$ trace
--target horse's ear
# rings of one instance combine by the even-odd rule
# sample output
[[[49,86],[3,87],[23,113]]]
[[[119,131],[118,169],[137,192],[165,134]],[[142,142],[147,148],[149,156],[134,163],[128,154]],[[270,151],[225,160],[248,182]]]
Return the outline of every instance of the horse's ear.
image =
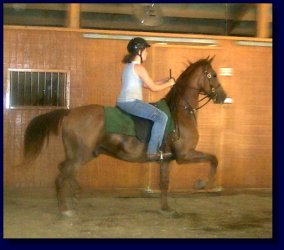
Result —
[[[211,63],[215,57],[217,55],[215,55],[210,59],[207,61],[210,63],[211,65]]]

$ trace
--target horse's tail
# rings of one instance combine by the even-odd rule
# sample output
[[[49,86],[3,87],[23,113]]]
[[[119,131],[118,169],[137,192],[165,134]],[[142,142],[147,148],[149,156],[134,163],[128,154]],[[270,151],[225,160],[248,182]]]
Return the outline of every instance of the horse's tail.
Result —
[[[61,109],[53,111],[34,117],[28,125],[25,131],[24,140],[24,164],[29,163],[37,158],[41,151],[43,147],[46,137],[48,142],[49,137],[50,133],[57,135],[60,127],[61,127],[61,123],[64,117],[69,114],[70,110],[64,109]]]

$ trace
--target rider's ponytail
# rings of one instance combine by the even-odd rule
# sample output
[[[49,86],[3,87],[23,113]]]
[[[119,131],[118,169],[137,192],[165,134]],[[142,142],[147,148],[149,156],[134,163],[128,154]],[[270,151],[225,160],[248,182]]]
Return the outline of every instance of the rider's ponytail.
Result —
[[[134,54],[127,54],[127,56],[126,54],[122,60],[123,63],[131,63],[134,59],[136,55]]]

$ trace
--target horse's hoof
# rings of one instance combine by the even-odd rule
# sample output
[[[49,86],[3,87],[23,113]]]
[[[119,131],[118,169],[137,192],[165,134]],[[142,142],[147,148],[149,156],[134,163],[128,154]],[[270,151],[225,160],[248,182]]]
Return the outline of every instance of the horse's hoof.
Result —
[[[79,203],[79,197],[73,197],[73,199],[72,199],[75,206],[77,206]]]
[[[211,190],[211,192],[222,192],[223,190],[224,189],[220,186],[216,186],[218,187],[213,187]]]
[[[69,218],[74,216],[75,215],[75,211],[73,210],[68,210],[64,211],[61,211],[61,215],[65,217],[68,217]]]
[[[181,217],[181,214],[176,211],[172,209],[165,209],[167,210],[160,209],[159,212],[164,216],[168,218],[176,218]]]
[[[196,181],[195,184],[195,189],[199,189],[197,190],[201,189],[204,189],[206,185],[206,181],[200,179]]]

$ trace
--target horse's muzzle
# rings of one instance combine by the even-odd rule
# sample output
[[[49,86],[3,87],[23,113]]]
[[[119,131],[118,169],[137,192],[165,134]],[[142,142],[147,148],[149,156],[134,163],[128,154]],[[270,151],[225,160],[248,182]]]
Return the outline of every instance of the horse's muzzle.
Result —
[[[224,103],[225,99],[226,99],[227,95],[222,86],[219,86],[216,90],[215,88],[215,92],[210,95],[212,96],[210,96],[215,104],[220,104]]]

